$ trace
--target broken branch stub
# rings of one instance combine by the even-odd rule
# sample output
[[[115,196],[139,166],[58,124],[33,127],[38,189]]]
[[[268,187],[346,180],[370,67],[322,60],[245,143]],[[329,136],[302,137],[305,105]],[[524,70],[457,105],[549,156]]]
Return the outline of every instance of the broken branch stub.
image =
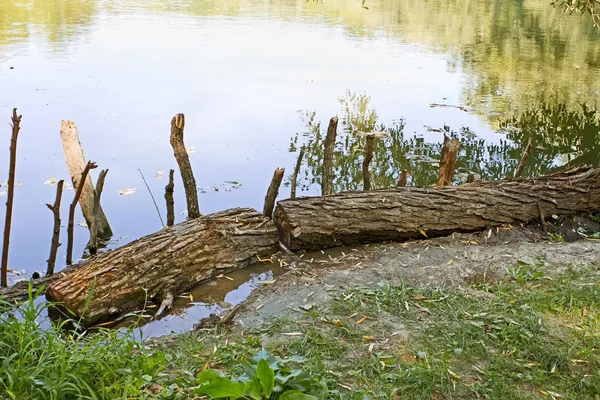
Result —
[[[165,188],[165,194],[164,196],[166,201],[167,213],[167,226],[173,226],[175,221],[174,210],[174,171],[172,168],[169,173],[169,181]]]
[[[444,140],[441,158],[440,160],[439,167],[438,186],[450,186],[451,184],[458,152],[460,147],[460,143],[457,139],[448,137],[444,134]]]
[[[364,183],[363,190],[368,192],[371,188],[371,181],[369,169],[369,165],[373,157],[374,141],[374,135],[366,135],[366,144],[364,154],[364,158],[362,166],[363,174],[363,179]]]
[[[183,182],[186,196],[188,214],[188,218],[193,219],[197,218],[201,216],[198,199],[196,183],[191,165],[184,142],[184,133],[185,119],[184,114],[180,113],[173,117],[171,123],[171,129],[170,142],[173,148],[175,157],[179,167]]]
[[[529,137],[527,146],[523,153],[522,157],[514,175],[515,178],[519,177],[522,173],[526,165],[527,161],[532,149],[532,137]]]
[[[333,158],[335,147],[336,136],[337,132],[338,118],[337,116],[330,119],[324,146],[323,167],[322,184],[322,195],[325,196],[333,194]]]
[[[296,196],[297,184],[297,178],[304,156],[305,152],[305,148],[303,147],[302,147],[298,156],[297,160],[291,180],[291,193],[290,197],[293,198],[297,197]]]
[[[272,218],[274,208],[276,199],[278,195],[279,188],[283,179],[285,168],[277,168],[273,175],[272,180],[265,197],[265,201],[263,210],[263,214],[268,218]]]
[[[73,121],[63,121],[61,123],[61,129],[60,133],[65,157],[74,188],[79,189],[82,173],[86,165],[86,163],[80,142],[76,125]],[[98,236],[104,239],[109,239],[112,235],[112,231],[105,214],[101,206],[97,209],[97,218],[93,215],[94,203],[93,198],[94,188],[91,176],[88,176],[84,182],[79,201],[82,212],[88,226],[90,227],[95,218],[97,222],[96,227]]]
[[[94,201],[93,206],[94,214],[96,218],[93,220],[90,232],[89,250],[91,255],[96,255],[98,247],[98,238],[97,231],[96,227],[99,222],[97,219],[98,215],[97,211],[100,206],[100,201],[103,188],[108,169],[101,171],[99,175],[94,193],[93,199]]]

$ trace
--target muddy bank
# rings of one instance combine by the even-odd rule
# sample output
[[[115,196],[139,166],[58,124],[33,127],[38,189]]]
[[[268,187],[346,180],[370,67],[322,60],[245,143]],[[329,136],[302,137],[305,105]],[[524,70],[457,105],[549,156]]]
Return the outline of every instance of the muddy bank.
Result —
[[[590,238],[593,233],[600,231],[599,223],[584,217],[573,217],[558,221],[548,228],[555,233],[554,240],[565,240],[560,242],[554,241],[536,225],[521,227],[503,227],[474,234],[457,234],[447,237],[402,243],[391,243],[332,249],[327,252],[316,252],[287,256],[286,261],[292,270],[271,284],[258,288],[249,298],[234,321],[246,329],[259,327],[263,322],[273,317],[290,317],[299,316],[313,307],[325,307],[331,302],[334,289],[374,285],[382,281],[394,284],[404,281],[412,285],[424,285],[434,287],[451,286],[468,289],[469,285],[506,277],[509,268],[521,263],[543,263],[560,269],[569,265],[578,266],[587,266],[600,263],[600,240]]]

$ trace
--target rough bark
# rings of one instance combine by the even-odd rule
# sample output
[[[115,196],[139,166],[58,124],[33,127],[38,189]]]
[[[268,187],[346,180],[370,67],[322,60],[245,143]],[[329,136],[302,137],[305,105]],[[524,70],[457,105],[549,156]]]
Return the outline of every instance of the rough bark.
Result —
[[[272,221],[253,209],[237,208],[186,221],[139,239],[116,250],[105,253],[73,269],[62,272],[47,286],[46,295],[49,300],[61,302],[88,325],[110,320],[123,313],[141,309],[147,300],[159,303],[171,295],[176,295],[217,276],[257,262],[257,256],[266,256],[278,251],[278,242],[275,227]],[[86,299],[94,284],[95,288],[87,312],[83,315]]]
[[[169,181],[165,188],[165,194],[164,196],[166,201],[167,213],[167,226],[173,226],[175,221],[174,206],[174,171],[172,168],[169,173]]]
[[[291,180],[291,193],[290,198],[293,198],[292,199],[296,197],[297,183],[297,177],[304,157],[305,151],[304,147],[302,147],[298,156],[298,157],[294,170]]]
[[[10,149],[8,189],[6,207],[5,223],[3,240],[2,257],[0,267],[0,287],[7,287],[8,283],[7,275],[8,267],[9,246],[12,217],[12,212],[14,196],[15,179],[16,159],[18,134],[20,130],[21,115],[17,115],[17,109],[13,108],[12,125],[12,129]]]
[[[366,144],[364,154],[364,158],[362,166],[363,176],[363,190],[368,192],[371,188],[371,178],[369,170],[369,165],[373,157],[374,143],[374,136],[368,135],[366,138]]]
[[[531,152],[532,148],[532,137],[529,137],[528,142],[516,171],[514,177],[519,177],[522,173],[525,167],[528,158]]]
[[[76,190],[79,186],[81,175],[87,163],[84,157],[83,150],[80,143],[76,126],[74,122],[62,120],[61,123],[61,138],[66,161],[73,184]],[[93,208],[93,195],[94,189],[91,176],[88,176],[84,182],[82,192],[79,200],[80,206],[88,227],[90,227],[94,219]],[[101,206],[97,211],[97,232],[98,236],[104,239],[109,239],[112,235],[112,230]]]
[[[46,204],[48,208],[52,211],[54,218],[53,234],[52,238],[49,258],[47,261],[48,265],[46,275],[50,276],[54,274],[56,259],[58,248],[62,244],[59,242],[60,236],[60,229],[61,225],[60,212],[60,207],[62,195],[64,180],[60,180],[57,184],[57,190],[54,205]]]
[[[108,169],[101,171],[99,175],[94,193],[93,199],[94,201],[93,206],[93,210],[95,217],[90,228],[90,232],[89,249],[91,255],[97,255],[98,243],[97,226],[99,222],[97,218],[98,216],[97,210],[100,208],[101,201],[100,203],[103,188]]]
[[[275,206],[275,202],[278,195],[279,188],[283,179],[285,168],[276,168],[273,175],[272,180],[265,197],[265,201],[263,210],[263,214],[268,218],[272,218],[273,212]]]
[[[184,114],[178,114],[171,120],[171,129],[170,142],[173,148],[175,157],[179,167],[183,182],[186,197],[188,213],[188,218],[193,219],[201,216],[198,199],[196,183],[183,138],[184,132],[185,119]]]
[[[438,186],[447,186],[451,185],[452,179],[454,172],[455,164],[458,153],[460,147],[460,143],[457,139],[444,136],[444,140],[442,152],[439,167]]]
[[[397,240],[422,237],[421,229],[430,237],[458,232],[474,231],[507,223],[524,223],[538,218],[541,212],[546,215],[557,215],[600,210],[600,170],[589,167],[580,167],[536,179],[516,179],[511,181],[479,182],[453,187],[413,188],[414,187],[375,190],[368,192],[354,192],[342,193],[327,197],[311,197],[279,201],[275,213],[275,220],[282,244],[291,250],[308,249],[319,249],[338,245],[387,240]]]
[[[330,120],[324,145],[323,168],[322,183],[321,182],[323,196],[331,195],[333,192],[333,159],[337,130],[338,120],[337,116],[330,119]]]

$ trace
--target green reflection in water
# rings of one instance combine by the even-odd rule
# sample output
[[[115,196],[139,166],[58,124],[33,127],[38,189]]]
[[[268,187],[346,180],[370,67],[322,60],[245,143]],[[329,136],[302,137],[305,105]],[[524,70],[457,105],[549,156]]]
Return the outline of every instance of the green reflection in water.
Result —
[[[66,40],[78,34],[85,27],[90,25],[99,10],[98,2],[93,0],[26,0],[22,1],[14,0],[0,0],[0,53],[3,45],[12,44],[27,40],[33,33],[38,31],[44,35],[50,43],[58,43]]]
[[[523,176],[537,176],[550,173],[567,164],[587,164],[600,165],[600,114],[584,105],[577,111],[567,111],[565,104],[544,106],[536,110],[527,111],[516,117],[505,119],[501,124],[507,138],[492,144],[480,138],[467,127],[454,130],[446,125],[441,131],[460,140],[461,146],[456,165],[455,184],[465,181],[468,173],[474,173],[484,180],[495,180],[513,176],[529,137],[533,137],[534,149],[529,158]],[[436,184],[442,143],[429,143],[421,135],[405,136],[403,119],[388,127],[377,123],[377,112],[369,106],[370,98],[367,94],[357,94],[349,91],[340,99],[341,111],[334,157],[334,188],[336,192],[363,189],[362,164],[366,139],[359,132],[385,131],[388,137],[376,141],[370,169],[375,188],[395,187],[401,171],[405,169],[412,175],[408,185],[428,186]],[[306,111],[299,114],[306,125],[306,131],[291,138],[289,152],[297,152],[300,147],[305,147],[306,155],[299,184],[304,191],[312,186],[319,187],[321,183],[324,142],[327,124],[316,120],[316,111]]]

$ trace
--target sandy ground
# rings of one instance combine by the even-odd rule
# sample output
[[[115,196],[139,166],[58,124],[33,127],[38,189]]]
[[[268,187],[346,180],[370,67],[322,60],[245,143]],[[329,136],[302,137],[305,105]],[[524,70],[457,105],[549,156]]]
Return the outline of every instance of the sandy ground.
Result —
[[[394,284],[404,281],[412,285],[451,286],[471,291],[470,284],[506,277],[509,268],[521,262],[532,263],[543,263],[556,269],[561,269],[569,265],[576,267],[600,264],[600,240],[589,238],[590,234],[600,231],[600,224],[583,217],[570,217],[548,226],[549,231],[561,232],[565,242],[555,242],[537,225],[495,228],[474,234],[455,234],[450,237],[427,239],[402,243],[385,243],[333,249],[323,252],[292,254],[283,257],[290,270],[272,283],[263,285],[251,295],[235,318],[235,322],[243,329],[257,328],[266,320],[273,317],[300,317],[304,311],[316,305],[321,309],[327,308],[336,289],[374,285],[382,281]]]

